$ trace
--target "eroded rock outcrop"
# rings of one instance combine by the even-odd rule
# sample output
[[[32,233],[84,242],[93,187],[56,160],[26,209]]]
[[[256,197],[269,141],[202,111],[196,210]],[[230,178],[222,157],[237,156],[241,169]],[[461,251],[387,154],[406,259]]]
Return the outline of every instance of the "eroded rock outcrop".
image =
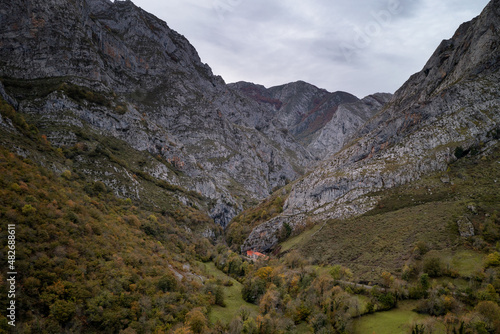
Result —
[[[500,94],[498,89],[500,60],[500,0],[492,0],[480,16],[461,26],[450,40],[443,41],[421,71],[412,76],[394,95],[390,102],[383,109],[360,128],[349,145],[333,156],[324,160],[306,176],[295,184],[285,204],[282,218],[275,221],[286,219],[293,225],[299,217],[306,215],[319,222],[329,218],[343,218],[364,213],[375,206],[376,198],[367,194],[413,181],[430,172],[446,170],[448,164],[457,158],[456,149],[467,150],[473,147],[479,150],[490,142],[498,140],[496,134],[500,126]],[[253,247],[251,242],[258,233],[263,234],[262,227],[257,227],[247,240],[244,247]]]
[[[267,88],[261,85],[245,82],[237,82],[228,86],[257,101],[261,106],[268,108],[273,117],[281,121],[285,127],[284,130],[288,132],[301,143],[319,160],[337,152],[348,142],[350,137],[356,133],[362,125],[378,112],[390,99],[393,95],[386,93],[380,93],[368,96],[361,100],[349,93],[338,91],[332,93],[302,81],[299,81],[283,85]]]

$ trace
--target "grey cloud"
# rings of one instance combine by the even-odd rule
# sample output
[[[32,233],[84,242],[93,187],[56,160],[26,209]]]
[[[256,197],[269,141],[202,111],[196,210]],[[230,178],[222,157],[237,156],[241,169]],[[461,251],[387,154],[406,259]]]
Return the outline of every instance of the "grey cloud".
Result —
[[[315,0],[307,1],[289,0],[285,1],[271,0],[216,0],[205,2],[190,0],[132,0],[137,4],[166,21],[171,27],[187,37],[198,51],[203,61],[208,63],[216,74],[220,74],[227,82],[243,80],[270,86],[298,80],[304,80],[328,90],[345,90],[361,97],[379,91],[393,92],[414,72],[420,70],[442,39],[450,38],[459,24],[478,15],[488,0],[442,0],[438,2],[431,0]]]

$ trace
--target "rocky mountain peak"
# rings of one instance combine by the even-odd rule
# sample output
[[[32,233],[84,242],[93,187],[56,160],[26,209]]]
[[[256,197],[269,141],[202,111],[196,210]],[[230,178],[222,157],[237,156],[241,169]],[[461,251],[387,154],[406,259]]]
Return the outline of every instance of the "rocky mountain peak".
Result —
[[[361,100],[349,93],[338,91],[333,93],[302,81],[298,81],[269,88],[244,81],[228,85],[269,109],[269,113],[283,124],[285,129],[310,152],[319,160],[340,150],[347,141],[348,137],[357,131],[360,126],[372,116],[390,99],[391,95],[378,95],[373,101],[368,98]],[[351,107],[346,106],[353,103]]]
[[[194,47],[181,35],[169,28],[167,24],[128,1],[82,0],[73,1],[44,0],[40,1],[13,1],[3,5],[1,14],[4,28],[0,34],[0,80],[4,99],[8,99],[56,146],[69,148],[77,144],[101,150],[103,139],[97,143],[95,138],[113,138],[123,142],[131,149],[150,156],[139,161],[123,163],[108,170],[91,163],[90,157],[81,157],[73,167],[87,170],[92,179],[104,182],[120,196],[150,200],[153,206],[159,205],[144,183],[133,178],[130,166],[139,165],[146,181],[151,177],[199,194],[206,199],[200,204],[220,224],[225,226],[234,215],[246,205],[267,196],[271,190],[297,178],[310,161],[310,154],[288,134],[282,131],[283,125],[256,102],[228,88],[220,77],[214,76],[209,66],[202,63]],[[179,201],[190,202],[187,198],[179,195]],[[119,182],[123,175],[131,176]]]
[[[497,67],[500,55],[498,41],[499,28],[498,24],[499,16],[499,4],[496,0],[490,2],[479,16],[469,22],[463,23],[456,31],[452,38],[442,41],[421,71],[413,75],[395,94],[394,100],[399,101],[399,106],[415,102],[424,103],[434,96],[439,94],[459,81],[466,79],[475,79],[483,73]]]
[[[461,156],[455,153],[472,150],[481,152],[497,142],[500,125],[500,94],[498,90],[500,55],[500,37],[498,26],[500,19],[500,1],[492,0],[479,17],[467,23],[462,24],[451,39],[442,42],[421,71],[411,76],[386,104],[382,106],[348,138],[337,153],[324,159],[305,177],[294,184],[285,205],[283,214],[255,228],[242,248],[268,249],[277,242],[277,233],[286,222],[289,226],[302,226],[307,219],[319,222],[331,218],[344,218],[361,214],[373,208],[378,200],[376,192],[414,181],[428,173],[447,170],[448,165]],[[378,98],[384,100],[390,96],[377,95],[365,98],[365,102],[378,104]],[[318,142],[330,146],[331,136],[322,136]],[[345,104],[338,107],[337,113],[344,108],[352,108],[353,104]]]

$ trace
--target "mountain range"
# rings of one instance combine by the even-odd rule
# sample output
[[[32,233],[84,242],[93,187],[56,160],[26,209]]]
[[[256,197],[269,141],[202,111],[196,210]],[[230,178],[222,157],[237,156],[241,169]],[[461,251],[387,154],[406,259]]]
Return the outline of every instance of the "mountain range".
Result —
[[[118,139],[133,150],[148,153],[143,170],[154,177],[199,193],[211,202],[206,209],[218,224],[226,226],[236,213],[269,195],[272,190],[296,179],[315,161],[339,150],[351,135],[389,99],[390,94],[377,94],[361,100],[350,94],[342,92],[331,93],[304,82],[298,82],[268,89],[258,85],[239,83],[226,85],[220,77],[213,75],[208,65],[202,63],[196,51],[185,38],[169,28],[166,24],[128,1],[88,1],[72,3],[62,1],[50,7],[44,2],[29,4],[28,15],[22,2],[8,4],[6,10],[12,14],[4,18],[6,30],[1,37],[1,59],[2,95],[34,123],[54,146],[70,146],[82,141],[77,134],[84,127],[86,135],[93,133]],[[105,174],[101,165],[97,171],[91,161],[82,160],[77,169],[89,169],[88,174],[114,188],[116,195],[155,202],[140,183],[128,177],[122,166]]]
[[[162,255],[172,274],[156,285],[165,293],[175,284],[185,284],[185,290],[194,295],[206,272],[192,268],[196,252],[203,260],[212,259],[223,268],[233,255],[219,249],[217,254],[210,243],[223,242],[239,255],[251,250],[278,254],[285,241],[305,231],[332,233],[332,221],[348,222],[375,214],[399,189],[419,189],[426,178],[438,178],[442,184],[451,185],[452,166],[467,157],[480,164],[495,158],[500,136],[500,0],[492,0],[478,17],[461,25],[450,39],[443,40],[421,71],[411,76],[394,94],[380,92],[361,98],[343,91],[331,92],[302,81],[267,88],[250,82],[226,83],[205,64],[189,41],[156,17],[128,1],[90,0],[16,0],[0,5],[0,61],[0,141],[3,169],[17,164],[22,172],[11,174],[2,184],[15,200],[5,199],[0,218],[21,217],[33,228],[30,207],[41,214],[45,210],[35,204],[47,200],[40,187],[48,187],[48,175],[40,178],[36,194],[22,197],[25,181],[12,175],[53,173],[60,206],[46,216],[61,224],[57,218],[70,220],[69,229],[81,223],[82,234],[101,235],[93,220],[108,214],[113,224],[128,223],[121,233],[136,225],[144,236],[133,235],[135,246],[150,237],[167,246],[163,254],[151,241],[146,249]],[[462,216],[453,218],[462,238],[476,235],[481,229]],[[300,249],[305,253],[333,241],[318,236]],[[76,206],[64,197],[72,186],[82,199]],[[63,258],[75,247],[56,245],[53,251]],[[145,213],[137,214],[135,206],[118,218],[124,205],[135,203]],[[95,204],[97,198],[113,203],[111,209]],[[96,207],[90,217],[81,212],[90,203]],[[43,308],[55,318],[52,299]],[[126,258],[127,265],[139,268],[138,261]],[[464,212],[472,205],[460,196]],[[96,316],[91,326],[105,326]],[[61,325],[69,320],[59,312]],[[37,256],[41,249],[22,256]],[[189,311],[178,309],[179,318]],[[51,285],[32,285],[41,290]],[[126,327],[116,324],[112,332]],[[25,160],[12,158],[8,151]],[[329,258],[323,262],[342,262]],[[494,212],[495,203],[486,209]],[[71,316],[78,313],[75,305]]]

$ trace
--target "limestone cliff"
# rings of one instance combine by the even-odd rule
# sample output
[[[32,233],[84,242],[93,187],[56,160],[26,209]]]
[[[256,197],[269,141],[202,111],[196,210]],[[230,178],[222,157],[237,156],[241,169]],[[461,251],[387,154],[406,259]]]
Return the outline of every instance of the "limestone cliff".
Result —
[[[305,146],[307,150],[319,160],[339,151],[352,135],[386,103],[391,98],[392,94],[374,94],[361,100],[351,94],[344,92],[330,92],[305,82],[300,81],[268,88],[263,86],[245,82],[239,82],[228,85],[256,101],[262,106],[269,108],[269,113],[284,124],[286,130]]]
[[[498,132],[500,125],[500,93],[498,87],[500,80],[500,0],[492,0],[478,17],[460,26],[452,38],[442,42],[421,71],[415,74],[396,92],[391,100],[381,111],[362,126],[348,145],[335,155],[323,161],[307,175],[294,184],[281,216],[263,224],[254,229],[242,248],[268,249],[277,243],[276,232],[284,222],[293,225],[302,224],[306,218],[319,222],[329,218],[341,218],[361,214],[374,207],[378,199],[375,192],[413,181],[430,172],[446,171],[448,164],[459,158],[462,152],[473,151],[477,154],[498,140]]]
[[[208,209],[212,217],[223,226],[245,205],[263,198],[273,189],[297,178],[310,160],[310,154],[288,134],[280,130],[284,127],[279,119],[269,117],[265,109],[253,100],[228,88],[220,77],[214,76],[208,65],[202,63],[194,47],[181,35],[169,28],[166,23],[137,7],[131,1],[81,0],[70,1],[62,0],[17,0],[4,3],[0,9],[2,28],[0,35],[0,78],[3,96],[56,146],[70,147],[82,141],[93,150],[97,145],[96,136],[117,138],[137,151],[149,153],[147,161],[138,162],[142,171],[154,177],[199,193],[208,199]],[[90,178],[103,181],[121,196],[152,200],[143,185],[132,177],[133,172],[124,166],[111,168],[105,173],[88,158],[80,158],[72,168],[85,169]],[[35,154],[28,149],[19,151],[28,156]]]

